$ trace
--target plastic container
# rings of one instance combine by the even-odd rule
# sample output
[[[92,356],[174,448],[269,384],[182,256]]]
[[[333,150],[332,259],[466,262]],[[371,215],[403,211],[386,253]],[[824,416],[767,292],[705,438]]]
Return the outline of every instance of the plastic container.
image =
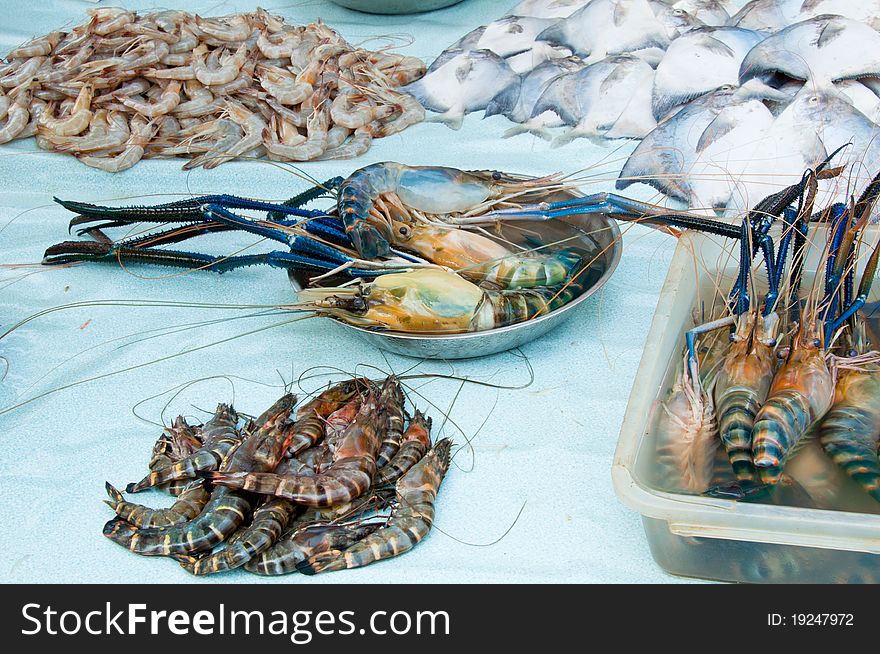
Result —
[[[688,232],[681,237],[665,281],[621,430],[612,471],[615,492],[624,504],[642,514],[645,532],[655,561],[665,570],[676,575],[739,582],[799,583],[880,582],[880,519],[880,506],[857,488],[847,488],[848,478],[841,483],[849,500],[842,510],[835,510],[740,502],[664,491],[652,471],[657,470],[652,429],[656,409],[670,388],[683,351],[684,332],[692,326],[692,310],[698,305],[698,291],[704,299],[718,270],[722,271],[720,288],[729,289],[735,274],[736,258],[716,238]],[[836,474],[836,469],[818,446],[803,455],[813,464],[828,466],[829,474]],[[806,264],[807,281],[815,270],[822,242],[814,246]]]

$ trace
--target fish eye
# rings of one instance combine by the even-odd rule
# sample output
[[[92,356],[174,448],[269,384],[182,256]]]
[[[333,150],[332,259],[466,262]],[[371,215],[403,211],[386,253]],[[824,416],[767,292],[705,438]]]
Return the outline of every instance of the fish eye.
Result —
[[[685,15],[685,11],[681,9],[673,9],[671,13],[675,16],[681,16]]]
[[[819,100],[818,96],[814,96],[816,95],[812,96],[808,100],[810,104],[815,104],[819,102]]]

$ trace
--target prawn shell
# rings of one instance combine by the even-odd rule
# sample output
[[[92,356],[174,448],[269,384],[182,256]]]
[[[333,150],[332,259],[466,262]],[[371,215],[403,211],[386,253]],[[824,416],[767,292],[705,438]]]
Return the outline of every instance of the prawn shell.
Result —
[[[833,377],[825,362],[824,353],[815,347],[800,346],[796,339],[788,359],[777,372],[771,385],[767,400],[756,416],[753,432],[753,460],[763,482],[770,484],[778,482],[788,453],[815,420],[822,416],[831,406],[834,393]]]
[[[725,448],[737,479],[754,481],[758,475],[752,460],[752,433],[756,415],[767,398],[773,374],[774,358],[772,349],[756,340],[750,344],[750,338],[733,343],[715,382],[715,400],[720,438]]]
[[[880,462],[878,458],[878,439],[880,435],[880,372],[844,371],[837,382],[834,403],[822,420],[819,427],[819,440],[827,455],[869,494],[876,500],[880,502]]]

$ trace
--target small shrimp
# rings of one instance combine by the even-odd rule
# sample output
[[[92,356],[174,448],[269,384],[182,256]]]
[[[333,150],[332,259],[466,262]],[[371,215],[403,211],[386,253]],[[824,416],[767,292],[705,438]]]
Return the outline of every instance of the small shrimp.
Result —
[[[392,459],[399,449],[403,439],[404,425],[404,408],[405,398],[399,381],[393,376],[389,376],[381,392],[379,400],[386,412],[387,418],[382,440],[376,458],[376,468],[382,468]]]
[[[761,326],[756,323],[755,312],[750,312],[747,319],[749,323],[742,328],[737,328],[737,336],[733,342],[718,374],[715,385],[715,402],[721,440],[727,451],[730,463],[738,480],[756,481],[757,472],[752,462],[752,433],[756,415],[767,398],[773,374],[775,360],[773,348],[757,334]]]
[[[297,82],[296,78],[286,70],[274,66],[258,65],[256,71],[260,86],[281,104],[292,106],[298,105],[308,98],[313,92],[312,85]]]
[[[29,107],[31,103],[31,92],[28,90],[22,90],[17,93],[7,111],[6,119],[0,128],[0,143],[6,143],[19,137],[29,125],[30,117]]]
[[[113,91],[97,97],[94,99],[95,103],[121,99],[119,98],[126,97],[145,94],[151,89],[152,85],[149,81],[143,78],[136,78],[124,84]]]
[[[219,119],[206,124],[198,121],[194,127],[204,138],[206,133],[210,135],[207,140],[199,141],[197,148],[194,142],[182,148],[177,148],[181,154],[189,154],[193,152],[203,152],[184,165],[183,169],[187,170],[206,165],[219,159],[221,163],[227,160],[224,153],[242,140],[243,133],[240,127],[230,120],[224,119]],[[181,119],[182,124],[185,120],[199,120],[197,119]]]
[[[231,120],[241,127],[244,131],[244,136],[223,153],[213,157],[203,165],[207,169],[211,169],[224,162],[246,154],[262,146],[262,132],[269,127],[259,113],[251,112],[244,105],[227,99],[226,103],[227,112]]]
[[[78,153],[117,149],[124,146],[130,135],[128,118],[119,112],[107,112],[102,109],[95,112],[87,134],[82,136],[62,137],[47,137],[56,150],[64,152],[74,152]]]
[[[8,53],[7,59],[28,59],[33,57],[46,56],[50,55],[55,48],[61,41],[64,36],[63,32],[55,31],[41,37],[33,39],[20,47],[14,49]]]
[[[719,445],[711,388],[705,389],[689,368],[687,353],[684,358],[684,366],[667,399],[662,403],[656,430],[656,449],[658,462],[667,475],[667,482],[674,488],[697,493],[701,493],[710,487],[713,476],[715,455]]]
[[[306,140],[296,145],[287,145],[280,143],[267,127],[262,133],[262,144],[271,154],[286,160],[299,161],[307,161],[319,157],[326,149],[328,135],[329,121],[328,113],[323,110],[316,110],[308,120]]]
[[[199,558],[188,556],[178,556],[178,561],[185,570],[197,576],[212,574],[238,568],[270,548],[281,536],[296,508],[292,502],[278,498],[270,498],[255,510],[249,525],[235,533],[224,549]]]
[[[155,509],[125,501],[123,495],[107,481],[105,486],[110,499],[104,501],[117,515],[121,519],[139,528],[145,528],[156,527],[165,528],[191,520],[200,514],[210,498],[210,493],[205,489],[203,481],[199,480],[188,484],[180,493],[172,506],[164,509]]]
[[[133,552],[144,555],[161,555],[190,554],[210,549],[222,542],[236,531],[253,508],[250,496],[222,487],[215,488],[207,504],[199,515],[191,521],[167,528],[152,528],[138,529],[118,518],[110,521],[104,526],[104,535]],[[295,404],[295,396],[286,393],[254,423],[256,430],[229,453],[221,467],[230,473],[248,470],[271,470],[279,463],[288,444],[281,436],[283,428]]]
[[[216,111],[220,103],[215,98],[214,93],[195,79],[185,82],[184,86],[185,92],[189,100],[181,103],[174,109],[173,113],[179,118],[199,117],[213,113]]]
[[[834,378],[828,367],[821,339],[807,329],[806,320],[795,336],[786,361],[776,373],[769,390],[768,398],[756,415],[753,431],[752,448],[753,460],[762,481],[769,484],[777,482],[787,455],[812,423],[825,414],[832,405],[834,393]]]
[[[180,95],[181,85],[179,81],[174,80],[168,83],[162,91],[159,100],[155,102],[148,102],[126,97],[121,98],[121,102],[127,107],[144,116],[151,118],[156,118],[171,113],[180,103],[181,99]]]
[[[159,69],[149,69],[142,72],[145,77],[158,80],[167,80],[188,81],[197,79],[194,67],[190,64],[186,64],[171,68]]]
[[[18,87],[23,85],[35,77],[46,61],[46,57],[32,57],[26,61],[14,72],[6,75],[0,78],[0,86],[7,88]]]
[[[188,55],[199,45],[199,38],[193,31],[186,26],[182,26],[179,37],[176,43],[170,45],[169,52],[171,55],[184,53]]]
[[[246,17],[239,15],[223,19],[205,19],[197,15],[195,15],[195,23],[200,31],[220,41],[239,42],[247,40],[251,33],[251,26]]]
[[[390,119],[383,122],[382,131],[377,131],[374,135],[380,137],[384,137],[398,133],[410,126],[421,122],[425,120],[425,109],[415,98],[407,94],[396,93],[393,95],[389,95],[386,101],[394,105],[398,113]]]
[[[301,43],[301,39],[297,34],[288,32],[281,34],[273,34],[279,38],[273,38],[261,31],[255,44],[266,59],[279,59],[290,58]]]
[[[236,428],[238,416],[232,407],[225,404],[219,404],[213,416],[200,430],[203,444],[197,451],[172,465],[152,472],[142,480],[127,487],[125,492],[134,493],[175,480],[195,478],[200,471],[218,468],[230,450],[241,442],[241,436]]]
[[[243,43],[231,57],[217,69],[211,70],[205,60],[205,56],[208,52],[206,46],[202,45],[193,50],[193,68],[197,78],[201,83],[209,86],[225,84],[235,80],[246,60],[247,54],[247,46]]]
[[[384,526],[344,550],[336,549],[317,554],[297,565],[297,570],[305,574],[311,575],[323,572],[355,568],[398,556],[410,550],[428,535],[433,525],[436,499],[441,484],[449,466],[452,441],[443,438],[416,464],[397,481],[396,488],[396,498],[398,505]]]
[[[181,53],[170,53],[164,57],[162,59],[160,63],[164,66],[173,67],[184,67],[191,66],[192,60],[192,52],[183,52]],[[193,76],[194,79],[194,71],[191,71]]]
[[[330,116],[335,123],[353,130],[360,128],[372,122],[381,120],[389,116],[395,111],[394,107],[387,105],[372,105],[366,102],[366,97],[360,94],[359,90],[352,88],[346,88],[335,97],[330,107]]]
[[[152,138],[156,129],[156,125],[140,116],[136,116],[132,119],[131,132],[123,150],[120,154],[111,157],[103,156],[79,156],[78,160],[88,166],[113,173],[120,172],[131,167],[141,160],[144,155],[146,146]]]
[[[284,498],[310,507],[329,507],[350,502],[364,494],[370,487],[376,471],[376,456],[379,446],[379,432],[387,417],[374,396],[365,400],[357,417],[346,430],[335,453],[334,463],[324,472],[317,475],[296,475],[287,477],[271,473],[257,472],[222,472],[210,473],[206,476],[213,484]]]
[[[123,57],[121,62],[115,65],[113,69],[117,74],[126,74],[159,64],[163,58],[169,54],[169,48],[168,44],[162,41],[152,41],[139,47],[131,53]]]
[[[377,487],[394,483],[404,474],[423,458],[431,446],[430,434],[432,423],[431,418],[417,410],[403,436],[403,442],[398,451],[388,463],[379,468],[373,484]]]
[[[75,136],[81,133],[89,127],[93,116],[91,105],[93,94],[93,87],[91,83],[85,83],[80,91],[69,115],[64,118],[54,118],[48,109],[41,118],[41,126],[47,136],[53,135],[58,136]]]
[[[328,138],[327,149],[315,160],[325,160],[354,158],[365,154],[369,149],[372,143],[375,131],[379,124],[375,122],[363,127],[356,129],[351,137],[339,144],[334,146],[330,138],[336,127],[331,128],[328,133]]]
[[[134,22],[136,18],[135,14],[124,9],[111,7],[109,8],[99,8],[86,11],[92,18],[89,27],[91,33],[101,36],[106,36],[114,32],[121,30],[130,24]]]

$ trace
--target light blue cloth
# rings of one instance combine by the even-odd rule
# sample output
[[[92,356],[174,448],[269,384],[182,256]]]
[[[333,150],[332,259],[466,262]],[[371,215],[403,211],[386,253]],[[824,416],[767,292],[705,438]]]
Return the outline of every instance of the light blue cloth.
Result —
[[[233,401],[243,412],[259,412],[281,392],[276,386],[319,365],[371,374],[370,365],[402,373],[417,362],[368,349],[344,328],[316,319],[255,332],[289,317],[236,320],[193,328],[160,338],[148,330],[236,315],[227,311],[187,308],[88,307],[55,312],[30,322],[0,342],[8,372],[0,385],[0,408],[88,377],[98,379],[49,395],[0,416],[3,455],[0,459],[0,579],[11,582],[177,582],[194,580],[173,561],[135,556],[101,536],[101,527],[113,514],[102,502],[105,479],[119,486],[142,477],[159,429],[138,417],[167,422],[180,412],[201,419],[220,401]],[[640,226],[625,226],[624,255],[617,273],[577,319],[523,349],[534,371],[534,384],[523,390],[495,390],[469,385],[451,381],[412,380],[413,400],[434,416],[435,425],[461,445],[472,438],[473,450],[460,451],[439,495],[435,530],[417,549],[399,559],[361,569],[311,578],[281,577],[280,583],[395,582],[673,582],[651,559],[639,516],[622,505],[611,490],[610,468],[619,430],[662,281],[676,241]],[[69,213],[52,203],[52,196],[90,201],[158,202],[151,194],[223,192],[278,199],[306,188],[306,182],[276,165],[235,161],[211,171],[182,172],[180,160],[146,161],[116,176],[89,169],[68,156],[39,152],[31,139],[0,147],[0,264],[38,263],[46,246],[66,239]],[[263,305],[290,302],[291,291],[283,271],[255,267],[220,276],[202,272],[182,274],[167,268],[84,265],[64,269],[4,268],[0,271],[0,321],[2,328],[39,311],[62,304],[107,299],[137,299]],[[300,169],[320,181],[382,160],[539,174],[562,171],[590,180],[585,192],[608,190],[632,145],[623,143],[601,148],[581,139],[556,150],[534,137],[499,138],[510,125],[504,118],[471,115],[458,133],[438,124],[422,124],[379,142],[361,159],[303,164]],[[360,14],[320,1],[292,3],[263,0],[265,8],[300,23],[322,18],[351,42],[380,47],[382,34],[404,44],[401,51],[430,60],[462,34],[503,14],[507,3],[473,0],[425,15],[384,17]],[[0,51],[6,51],[34,35],[81,22],[92,2],[56,1],[3,4]],[[511,353],[480,360],[419,366],[415,372],[451,373],[516,386],[529,380],[527,365]],[[208,16],[255,8],[253,2],[169,2],[123,2],[138,10],[176,6]],[[226,235],[204,240],[201,245],[218,254],[251,244],[253,239]],[[255,582],[256,577],[238,571],[210,578],[207,582]],[[215,346],[145,366],[147,362],[218,342]],[[186,382],[206,378],[178,394],[156,395]],[[149,494],[136,496],[158,505],[166,496]],[[112,340],[143,331],[138,343]],[[302,381],[310,392],[329,378]],[[449,421],[441,416],[452,405]]]

